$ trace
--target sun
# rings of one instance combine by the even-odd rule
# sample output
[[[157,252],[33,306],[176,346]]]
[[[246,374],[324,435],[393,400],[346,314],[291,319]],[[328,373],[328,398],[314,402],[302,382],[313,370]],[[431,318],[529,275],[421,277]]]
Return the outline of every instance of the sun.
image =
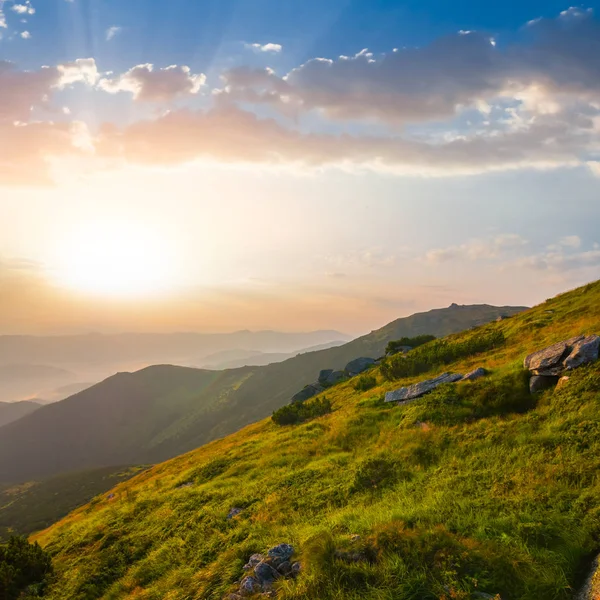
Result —
[[[81,225],[65,237],[61,245],[56,273],[59,280],[63,285],[80,292],[96,295],[122,297],[153,295],[168,291],[173,285],[173,259],[167,243],[155,232],[134,223],[96,223]]]

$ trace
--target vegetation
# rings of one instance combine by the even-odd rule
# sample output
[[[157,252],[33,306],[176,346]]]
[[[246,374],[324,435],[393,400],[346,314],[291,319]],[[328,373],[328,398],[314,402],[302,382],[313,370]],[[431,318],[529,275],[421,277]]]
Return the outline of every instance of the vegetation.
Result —
[[[396,354],[404,347],[409,347],[413,349],[436,339],[434,335],[422,335],[411,338],[409,337],[403,337],[398,340],[390,341],[386,347],[385,354],[389,356]]]
[[[135,373],[120,373],[62,402],[43,407],[31,415],[3,427],[0,439],[0,484],[46,479],[57,474],[116,465],[157,463],[229,434],[251,423],[267,417],[290,401],[294,394],[315,380],[317,373],[324,368],[342,369],[351,360],[361,356],[381,357],[389,340],[426,334],[444,335],[494,320],[499,314],[515,314],[519,309],[481,305],[436,310],[397,320],[378,330],[342,346],[299,355],[284,362],[261,367],[247,367],[222,371],[211,371],[164,365],[154,366]]]
[[[473,331],[468,335],[462,335],[458,337],[436,340],[418,348],[405,355],[397,355],[384,359],[381,365],[381,373],[386,379],[391,380],[418,375],[442,366],[500,347],[505,341],[504,333],[488,326],[488,330]]]
[[[363,374],[355,379],[353,386],[354,390],[360,392],[364,392],[369,390],[377,385],[377,380],[375,376],[370,374]]]
[[[481,365],[491,372],[485,379],[442,387],[428,396],[400,408],[382,402],[384,392],[419,379],[386,382],[357,395],[352,379],[326,391],[334,411],[315,420],[283,428],[269,419],[151,469],[114,489],[112,500],[104,495],[35,537],[53,557],[58,579],[47,594],[50,599],[127,598],[220,600],[234,590],[249,556],[280,542],[292,542],[304,567],[299,578],[276,583],[280,600],[469,599],[488,596],[516,600],[571,600],[600,546],[600,478],[600,361],[573,372],[568,384],[532,397],[526,391],[521,362],[526,353],[580,333],[600,333],[600,282],[559,297],[516,317],[447,340],[468,345],[474,336],[501,333],[505,343],[447,365],[448,370],[463,372]],[[227,519],[231,507],[244,508],[236,519]]]
[[[139,473],[143,469],[139,467],[130,467],[118,468],[111,467],[62,475],[40,482],[30,482],[26,484],[6,487],[0,491],[0,540],[7,539],[14,534],[25,535],[48,527],[73,510],[93,499],[97,495],[106,492],[119,483],[128,479]]]
[[[53,571],[50,557],[37,543],[31,544],[23,537],[11,537],[5,545],[0,545],[0,600],[12,600],[42,597]]]
[[[272,418],[273,422],[279,425],[292,425],[304,422],[321,416],[330,413],[332,409],[331,402],[325,397],[303,402],[298,402],[284,406],[273,413]]]

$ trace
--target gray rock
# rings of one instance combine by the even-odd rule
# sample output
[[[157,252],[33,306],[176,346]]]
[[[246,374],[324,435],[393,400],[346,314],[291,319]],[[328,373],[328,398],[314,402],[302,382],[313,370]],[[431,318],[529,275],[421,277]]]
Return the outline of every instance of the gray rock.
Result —
[[[443,384],[456,382],[462,379],[463,375],[459,374],[445,373],[437,377],[424,381],[386,393],[385,398],[385,402],[397,402],[404,403],[422,396],[432,391],[439,386]]]
[[[366,357],[362,357],[353,360],[346,365],[345,370],[350,376],[357,375],[365,371],[371,367],[375,364],[375,360],[371,358]]]
[[[261,562],[254,568],[254,574],[259,583],[263,585],[274,582],[280,575],[271,565],[265,562]]]
[[[233,507],[229,512],[227,516],[227,519],[232,519],[237,516],[244,511],[243,510],[243,509],[237,507]]]
[[[557,366],[567,354],[568,346],[566,342],[559,342],[549,347],[531,354],[526,357],[524,361],[524,367],[532,371],[545,371],[550,368]]]
[[[277,568],[280,574],[284,575],[282,576],[287,576],[291,574],[292,570],[292,566],[290,562],[288,561],[284,561],[284,562],[280,564]]]
[[[252,555],[249,559],[247,564],[243,566],[244,570],[248,570],[252,569],[265,560],[265,556],[261,554],[257,553]]]
[[[292,565],[292,575],[296,576],[297,575],[301,572],[302,568],[302,566],[300,562],[294,562]]]
[[[269,557],[273,558],[273,559],[278,561],[279,564],[288,560],[293,556],[294,550],[293,546],[283,543],[270,549],[268,552]]]
[[[324,385],[326,385],[329,377],[333,372],[333,370],[331,369],[324,369],[326,370],[321,370],[319,374],[318,379],[319,384]]]
[[[483,368],[480,367],[472,371],[464,376],[461,380],[462,381],[471,381],[479,379],[487,375],[487,371]]]
[[[564,361],[564,366],[570,370],[591,362],[598,360],[600,351],[600,337],[596,335],[592,335],[583,338],[572,345],[571,351]]]
[[[302,390],[293,396],[291,402],[294,403],[299,402],[303,402],[313,397],[323,391],[325,390],[321,385],[317,383],[313,383],[304,387]]]
[[[242,596],[249,596],[256,593],[261,592],[262,588],[258,580],[251,576],[247,576],[242,579],[240,586],[239,591]]]
[[[553,387],[558,383],[558,377],[554,376],[537,375],[533,375],[530,379],[529,386],[531,394],[535,393],[540,392]]]
[[[597,557],[591,566],[591,570],[587,579],[579,593],[576,597],[576,600],[597,600],[600,596],[600,557]]]
[[[327,378],[325,382],[326,386],[331,386],[336,384],[343,380],[345,377],[345,373],[342,371],[333,371]]]

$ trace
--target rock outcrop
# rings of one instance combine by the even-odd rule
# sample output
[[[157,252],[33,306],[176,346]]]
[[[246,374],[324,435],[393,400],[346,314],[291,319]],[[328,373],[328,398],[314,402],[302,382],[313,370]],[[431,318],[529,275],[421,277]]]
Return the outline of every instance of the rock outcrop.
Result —
[[[581,335],[555,344],[527,356],[524,360],[524,367],[531,372],[530,391],[534,393],[554,386],[565,373],[591,362],[598,360],[600,352],[600,337],[596,335],[585,336]]]
[[[463,375],[459,374],[445,373],[435,378],[426,380],[421,382],[386,393],[385,398],[385,402],[397,402],[403,404],[420,397],[432,391],[442,384],[449,383],[453,383],[463,379]]]
[[[374,359],[366,357],[361,357],[356,359],[355,359],[347,364],[344,370],[351,377],[359,374],[365,371],[374,366],[376,362]]]
[[[462,381],[473,381],[481,378],[486,376],[488,372],[487,371],[487,370],[481,367],[478,368],[466,374],[461,380]]]
[[[291,400],[292,403],[303,402],[318,394],[326,389],[318,383],[314,383],[304,387],[301,391],[294,395]]]

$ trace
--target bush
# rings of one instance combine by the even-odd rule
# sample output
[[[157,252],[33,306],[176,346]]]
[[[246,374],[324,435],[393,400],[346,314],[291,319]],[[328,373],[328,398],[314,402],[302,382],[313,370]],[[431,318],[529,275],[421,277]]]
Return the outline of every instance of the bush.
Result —
[[[403,337],[398,340],[390,341],[387,346],[385,351],[386,355],[390,356],[398,353],[403,346],[410,347],[413,349],[435,340],[435,336],[431,335],[422,335],[411,338],[407,337]]]
[[[407,473],[400,469],[396,462],[384,456],[366,459],[358,468],[356,472],[351,490],[353,492],[359,492],[367,490],[372,490],[381,489],[392,486]]]
[[[375,376],[369,375],[361,375],[355,382],[353,387],[355,391],[363,392],[369,390],[377,385],[377,380]]]
[[[291,425],[301,423],[310,419],[315,418],[330,413],[332,409],[330,401],[326,397],[302,403],[294,403],[283,407],[275,411],[272,416],[273,422],[279,425]]]
[[[50,557],[37,543],[31,544],[23,537],[11,537],[6,545],[0,546],[0,599],[5,600],[11,600],[21,598],[31,598],[40,597],[43,593],[49,578],[53,571]]]
[[[506,341],[502,331],[491,331],[474,335],[468,338],[454,341],[445,339],[436,340],[412,351],[404,356],[399,354],[385,359],[381,365],[381,372],[386,379],[390,380],[419,375],[440,366],[499,347]]]

